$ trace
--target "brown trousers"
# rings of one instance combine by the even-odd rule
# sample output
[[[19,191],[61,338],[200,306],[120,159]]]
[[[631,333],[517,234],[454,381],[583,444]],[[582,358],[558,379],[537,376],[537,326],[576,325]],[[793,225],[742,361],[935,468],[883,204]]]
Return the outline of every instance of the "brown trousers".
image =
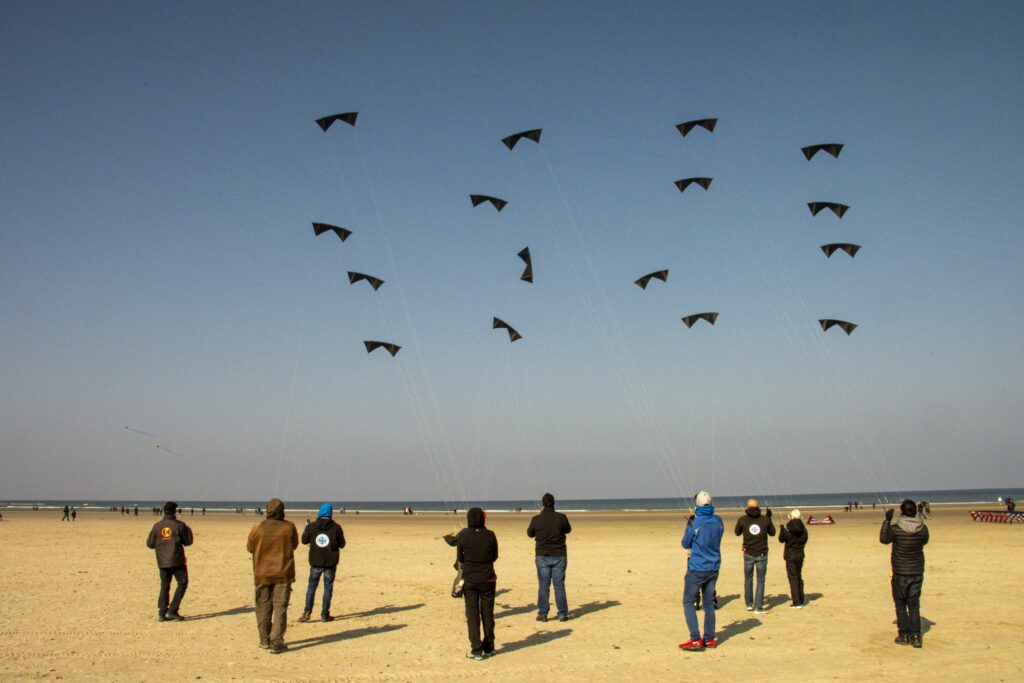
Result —
[[[282,645],[287,625],[287,612],[291,591],[291,583],[257,586],[255,590],[255,609],[260,643],[269,643],[273,646]]]

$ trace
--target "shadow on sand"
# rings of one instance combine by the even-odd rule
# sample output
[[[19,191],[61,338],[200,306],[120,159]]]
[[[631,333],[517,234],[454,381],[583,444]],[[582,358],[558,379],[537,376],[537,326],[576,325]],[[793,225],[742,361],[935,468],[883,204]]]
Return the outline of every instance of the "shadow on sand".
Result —
[[[206,619],[233,616],[243,614],[252,613],[255,611],[254,607],[246,606],[229,609],[217,612],[193,616],[187,616],[185,620],[190,621]]]
[[[921,625],[921,631],[922,635],[927,634],[931,629],[931,627],[936,625],[936,622],[930,620],[922,616],[920,617]],[[891,622],[894,628],[898,625],[895,619]]]
[[[729,624],[717,631],[716,638],[719,643],[724,642],[731,638],[751,630],[761,624],[761,620],[754,618],[750,618]]]
[[[740,598],[739,594],[731,594],[727,595],[717,595],[718,600],[717,609],[720,610],[730,603]]]
[[[369,617],[395,613],[414,610],[425,606],[425,603],[416,603],[418,604],[405,605],[401,606],[389,605],[378,607],[371,610],[344,615],[335,616],[335,620],[359,618]]]
[[[288,642],[289,651],[297,651],[318,646],[330,644],[377,634],[389,632],[405,628],[407,624],[389,624],[391,625],[364,627],[295,641]]]
[[[520,607],[513,607],[502,605],[503,611],[495,614],[493,618],[497,619],[533,612],[537,609],[536,605],[531,603]]]
[[[610,608],[619,606],[623,603],[617,600],[607,600],[603,601],[597,601],[584,604],[570,610],[570,614],[574,620],[596,612]]]
[[[550,642],[571,635],[573,629],[564,629],[557,631],[547,631],[535,632],[520,640],[503,644],[498,652],[502,654]]]

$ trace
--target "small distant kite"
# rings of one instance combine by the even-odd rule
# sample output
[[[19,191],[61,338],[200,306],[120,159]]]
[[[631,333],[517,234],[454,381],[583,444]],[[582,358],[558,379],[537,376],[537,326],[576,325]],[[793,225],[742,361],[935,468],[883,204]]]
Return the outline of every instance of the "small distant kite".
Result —
[[[370,353],[378,348],[383,348],[389,352],[392,357],[394,357],[402,347],[396,344],[380,341],[364,341],[364,344],[368,353]]]
[[[501,140],[511,151],[520,139],[527,139],[539,143],[541,137],[542,129],[534,129],[509,135]]]
[[[158,438],[158,435],[135,429],[125,425],[124,429],[127,431],[151,437]]]
[[[837,326],[849,335],[850,335],[857,325],[853,323],[845,321],[832,319],[818,319],[823,331],[828,331],[832,326]]]
[[[358,112],[345,112],[316,119],[316,122],[325,133],[335,121],[341,121],[355,127]]]
[[[330,231],[335,233],[343,243],[352,233],[352,231],[342,227],[324,223],[318,223],[314,222],[313,224],[315,235],[319,236],[324,233]]]
[[[678,180],[674,183],[680,192],[684,192],[690,185],[695,184],[701,187],[706,191],[711,184],[713,179],[709,177],[693,177],[691,178],[686,178]]]
[[[356,272],[348,271],[348,275],[351,285],[364,280],[368,282],[375,292],[385,281],[374,276]]]
[[[525,268],[521,276],[521,280],[529,283],[533,283],[532,258],[528,247],[525,247],[516,255],[525,262]]]
[[[698,320],[704,320],[710,324],[714,325],[719,314],[718,312],[706,312],[702,313],[690,315],[681,318],[682,322],[690,329]]]
[[[634,284],[645,290],[651,279],[657,279],[667,283],[668,272],[669,273],[668,269],[664,270],[656,271],[645,275],[634,281]]]
[[[824,144],[812,145],[801,148],[803,153],[808,161],[812,159],[818,151],[824,151],[837,159],[844,145],[839,143],[826,143]]]
[[[831,210],[837,217],[841,219],[850,207],[848,205],[832,202],[808,202],[808,206],[811,213],[816,216],[821,211],[825,209]]]
[[[859,245],[847,243],[831,243],[829,244],[821,245],[821,249],[826,256],[830,258],[832,254],[839,250],[846,252],[851,258],[854,257],[861,247]]]
[[[156,444],[156,448],[175,456],[182,457],[182,454],[171,450],[161,446],[162,445]]]
[[[475,207],[485,202],[491,203],[494,207],[499,212],[506,206],[508,202],[502,199],[487,195],[471,194],[470,197],[473,207]]]
[[[700,127],[705,129],[709,132],[713,132],[718,120],[717,118],[706,118],[704,119],[698,119],[677,124],[676,128],[684,138],[694,127]]]
[[[517,331],[504,321],[494,316],[493,320],[492,329],[497,329],[502,328],[508,331],[510,342],[513,342],[522,338],[522,337]]]

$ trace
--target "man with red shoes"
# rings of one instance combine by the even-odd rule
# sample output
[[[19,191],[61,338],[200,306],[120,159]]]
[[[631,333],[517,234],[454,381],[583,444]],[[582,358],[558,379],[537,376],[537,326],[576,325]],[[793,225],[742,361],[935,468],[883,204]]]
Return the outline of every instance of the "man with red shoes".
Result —
[[[721,560],[720,548],[724,527],[721,517],[715,515],[710,494],[702,490],[696,497],[695,514],[690,516],[681,545],[690,552],[684,586],[683,602],[684,614],[691,639],[679,645],[683,650],[696,651],[717,647],[715,628],[715,591]],[[695,606],[698,596],[702,597],[704,616],[704,638],[700,635]]]

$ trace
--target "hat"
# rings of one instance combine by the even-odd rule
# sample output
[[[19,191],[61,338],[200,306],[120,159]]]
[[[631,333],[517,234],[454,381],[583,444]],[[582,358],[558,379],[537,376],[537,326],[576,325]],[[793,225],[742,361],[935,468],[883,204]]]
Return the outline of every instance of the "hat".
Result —
[[[712,500],[711,494],[705,491],[700,491],[696,496],[696,502],[697,506],[703,506],[711,504]]]
[[[329,518],[333,517],[333,506],[329,503],[325,503],[320,506],[318,513],[318,517]]]
[[[901,515],[909,517],[915,517],[917,514],[917,506],[915,502],[909,498],[903,500],[900,505]]]
[[[545,493],[542,497],[541,501],[543,507],[549,508],[553,508],[555,504],[555,499],[553,495],[549,493]]]
[[[169,501],[164,504],[163,508],[164,514],[173,514],[177,511],[178,507],[177,503]]]
[[[799,509],[793,509],[790,513],[789,515],[790,519],[799,519],[801,516]]]

